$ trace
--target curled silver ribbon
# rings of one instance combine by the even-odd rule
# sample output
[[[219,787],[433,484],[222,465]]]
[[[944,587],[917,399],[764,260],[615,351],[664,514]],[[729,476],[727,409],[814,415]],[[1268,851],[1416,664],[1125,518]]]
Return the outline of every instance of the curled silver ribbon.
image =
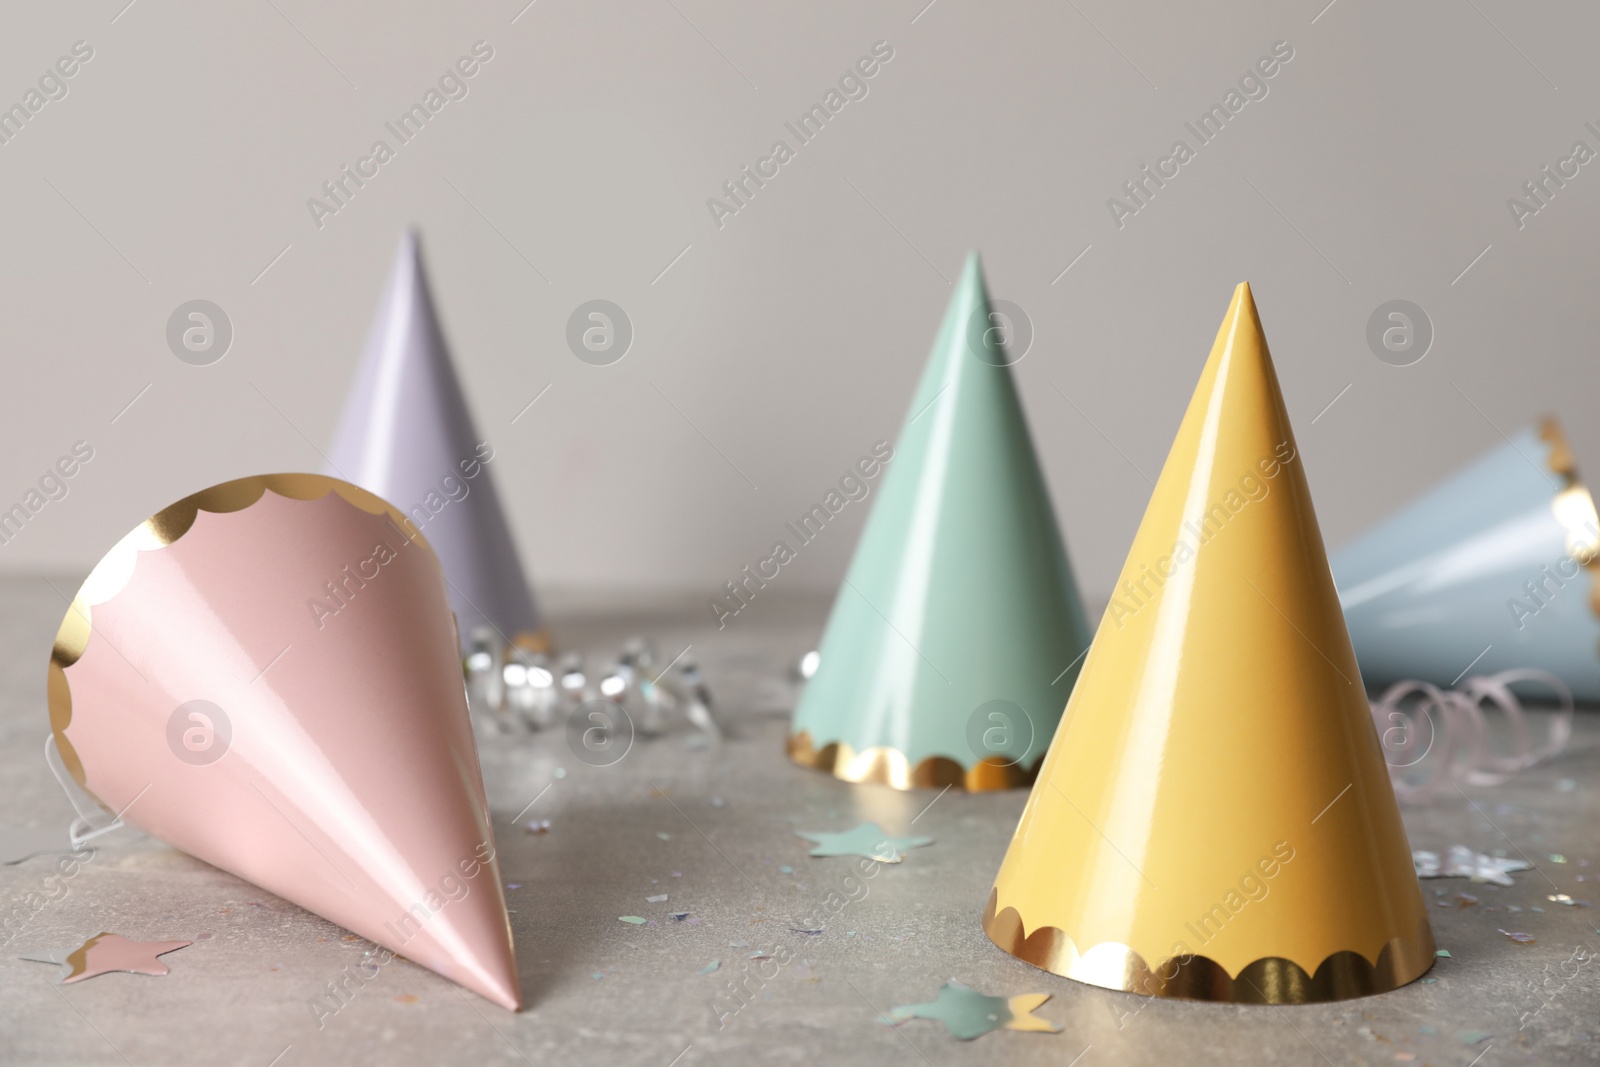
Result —
[[[681,709],[685,718],[714,744],[724,735],[713,713],[711,694],[697,665],[685,656],[661,668],[652,644],[642,637],[629,640],[610,666],[599,672],[589,673],[580,654],[569,652],[553,663],[549,656],[506,645],[491,631],[475,633],[464,663],[468,701],[480,731],[490,737],[544,730],[564,720],[585,703],[602,698],[617,704],[643,735],[654,736],[667,732],[672,714]]]
[[[1397,797],[1410,801],[1423,801],[1451,785],[1495,786],[1512,774],[1550,760],[1563,749],[1571,736],[1575,707],[1571,691],[1558,677],[1537,669],[1516,669],[1468,679],[1464,686],[1446,690],[1423,681],[1407,680],[1392,685],[1370,706]],[[1552,690],[1559,705],[1542,744],[1535,744],[1522,703],[1510,687],[1517,682],[1535,682]],[[1486,706],[1502,712],[1511,725],[1515,750],[1508,755],[1493,751]],[[1428,773],[1421,777],[1406,773],[1429,757]]]

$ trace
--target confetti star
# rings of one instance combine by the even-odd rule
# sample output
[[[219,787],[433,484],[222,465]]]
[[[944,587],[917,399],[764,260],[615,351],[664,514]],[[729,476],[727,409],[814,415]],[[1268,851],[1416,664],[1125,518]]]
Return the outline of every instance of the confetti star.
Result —
[[[814,857],[857,856],[883,863],[900,863],[903,859],[902,850],[929,845],[934,841],[929,837],[890,838],[876,823],[863,823],[853,829],[842,832],[796,832],[797,836],[813,842],[815,846],[808,854]]]
[[[935,1001],[928,1003],[896,1006],[881,1021],[889,1025],[896,1025],[914,1018],[933,1019],[943,1022],[952,1036],[962,1040],[971,1040],[997,1029],[1031,1032],[1059,1033],[1061,1028],[1030,1014],[1052,996],[1047,993],[1025,994],[1008,998],[986,995],[950,980],[941,988]]]
[[[1499,858],[1476,852],[1465,845],[1450,846],[1442,860],[1438,853],[1422,850],[1414,851],[1413,858],[1418,878],[1465,877],[1477,882],[1487,882],[1506,887],[1515,885],[1508,873],[1531,869],[1531,864],[1523,860]]]
[[[118,971],[157,976],[167,975],[170,969],[156,957],[189,946],[192,941],[133,941],[114,933],[103,932],[90,938],[80,945],[49,949],[40,954],[20,957],[25,960],[58,964],[64,968],[59,984],[70,984],[103,974]]]

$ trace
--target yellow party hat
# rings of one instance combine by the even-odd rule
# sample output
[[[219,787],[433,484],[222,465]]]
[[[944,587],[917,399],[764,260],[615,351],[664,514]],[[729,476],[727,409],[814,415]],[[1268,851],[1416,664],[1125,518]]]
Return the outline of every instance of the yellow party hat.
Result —
[[[1236,290],[1078,681],[999,872],[983,921],[995,943],[1026,962],[1086,983],[1151,995],[1272,1003],[1332,1000],[1394,989],[1427,972],[1435,952],[1422,895],[1336,593],[1299,455],[1249,286]]]

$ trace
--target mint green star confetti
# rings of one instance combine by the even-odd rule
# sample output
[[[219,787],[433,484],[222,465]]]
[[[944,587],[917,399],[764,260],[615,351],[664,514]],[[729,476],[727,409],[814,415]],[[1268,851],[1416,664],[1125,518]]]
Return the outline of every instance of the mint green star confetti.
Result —
[[[891,837],[876,824],[868,822],[844,832],[804,832],[796,831],[796,835],[813,843],[815,847],[810,850],[809,855],[815,857],[857,856],[883,863],[902,863],[904,850],[933,844],[933,837]]]
[[[1059,1034],[1061,1028],[1030,1014],[1051,997],[1047,993],[1025,994],[1007,998],[985,995],[951,980],[942,986],[934,1002],[893,1007],[881,1021],[889,1025],[896,1025],[914,1018],[932,1019],[942,1021],[951,1035],[961,1040],[971,1040],[997,1029]]]

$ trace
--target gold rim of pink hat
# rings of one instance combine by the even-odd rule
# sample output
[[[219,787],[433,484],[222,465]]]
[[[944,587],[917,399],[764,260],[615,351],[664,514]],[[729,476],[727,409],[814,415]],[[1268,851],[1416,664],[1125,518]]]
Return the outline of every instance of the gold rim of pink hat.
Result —
[[[47,700],[52,732],[64,766],[82,789],[94,798],[77,755],[66,734],[72,715],[72,696],[65,670],[82,657],[92,637],[92,608],[113,599],[131,580],[140,552],[160,550],[180,540],[193,526],[199,511],[221,514],[240,511],[256,503],[267,491],[294,500],[317,500],[332,493],[371,515],[388,514],[412,541],[427,547],[425,538],[400,511],[381,498],[357,486],[329,476],[305,473],[277,473],[230,480],[194,493],[156,512],[117,542],[99,561],[77,591],[53,641],[49,670]]]

